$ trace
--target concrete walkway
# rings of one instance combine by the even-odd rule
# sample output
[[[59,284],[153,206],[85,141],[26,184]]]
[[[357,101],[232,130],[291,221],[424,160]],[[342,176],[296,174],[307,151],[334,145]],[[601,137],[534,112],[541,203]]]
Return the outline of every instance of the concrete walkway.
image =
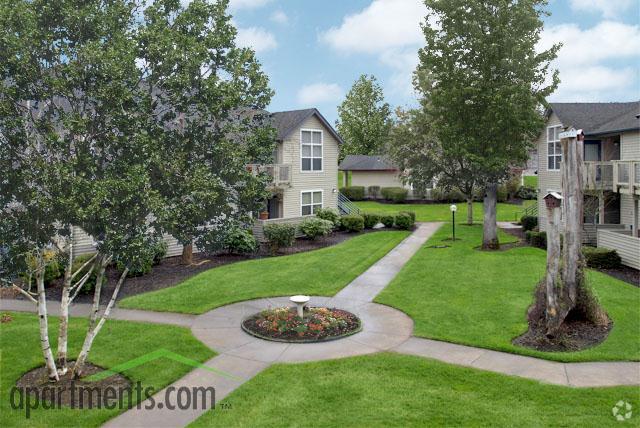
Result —
[[[223,400],[228,394],[272,364],[333,359],[389,351],[435,359],[448,363],[565,386],[582,387],[594,387],[624,385],[640,385],[640,362],[561,363],[502,352],[413,337],[413,321],[404,313],[388,306],[372,303],[374,297],[389,284],[404,265],[437,230],[442,223],[421,223],[413,233],[356,279],[333,297],[312,296],[309,305],[336,307],[348,310],[359,316],[363,323],[363,330],[357,334],[335,341],[311,344],[295,344],[265,341],[246,334],[239,326],[245,317],[266,308],[291,305],[287,297],[277,297],[240,302],[215,309],[199,316],[114,308],[112,315],[114,319],[170,324],[189,327],[196,337],[220,354],[204,364],[222,371],[228,376],[197,368],[172,384],[170,388],[189,387],[215,387],[217,402]],[[152,410],[146,410],[143,403],[140,409],[134,408],[107,422],[105,426],[113,427],[172,426],[186,426],[209,409],[170,410],[157,406]],[[0,310],[34,312],[35,306],[29,302],[14,300],[1,300]],[[76,303],[70,310],[71,316],[83,316],[89,313],[90,305]],[[152,396],[156,403],[164,403],[167,392],[167,388]],[[56,315],[58,311],[57,305],[50,305],[51,314]]]

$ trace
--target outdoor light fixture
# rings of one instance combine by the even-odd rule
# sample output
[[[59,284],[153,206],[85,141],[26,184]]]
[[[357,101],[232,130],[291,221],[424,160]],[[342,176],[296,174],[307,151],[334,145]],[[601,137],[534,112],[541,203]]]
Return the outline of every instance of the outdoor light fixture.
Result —
[[[454,204],[450,205],[450,207],[452,214],[452,240],[455,241],[455,214],[457,210],[457,206]]]

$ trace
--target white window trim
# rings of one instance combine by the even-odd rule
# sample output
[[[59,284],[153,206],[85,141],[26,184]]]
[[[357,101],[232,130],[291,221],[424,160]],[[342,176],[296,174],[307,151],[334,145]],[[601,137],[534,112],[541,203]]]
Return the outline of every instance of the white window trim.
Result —
[[[313,205],[318,205],[313,203],[313,193],[319,192],[321,193],[321,197],[320,208],[324,208],[324,193],[323,189],[313,189],[311,190],[301,190],[300,193],[300,215],[303,217],[313,216]],[[311,214],[304,215],[302,212],[303,207],[303,203],[302,201],[304,192],[305,193],[311,193],[311,198],[312,203],[309,205],[312,207],[311,212]],[[306,204],[305,204],[305,206],[310,206]]]
[[[325,164],[324,159],[324,133],[322,129],[301,128],[299,136],[300,136],[300,143],[299,147],[300,155],[300,172],[305,174],[312,173],[323,173]],[[320,134],[321,159],[322,167],[320,170],[303,170],[302,165],[302,158],[303,160],[302,152],[302,148],[303,144],[302,139],[302,134],[304,131],[313,133],[314,132],[319,132]],[[312,149],[312,156],[311,167],[313,167],[313,148],[314,144],[311,144]],[[311,140],[313,143],[313,136]]]
[[[560,167],[552,168],[549,167],[549,157],[554,156],[554,164],[559,154],[555,152],[555,142],[559,143],[561,140],[553,140],[554,146],[554,153],[552,154],[549,153],[549,145],[552,141],[549,141],[549,129],[554,128],[558,128],[562,129],[562,124],[557,125],[547,126],[546,131],[546,144],[547,166],[547,171],[560,171]],[[560,151],[560,158],[562,162],[562,154]]]

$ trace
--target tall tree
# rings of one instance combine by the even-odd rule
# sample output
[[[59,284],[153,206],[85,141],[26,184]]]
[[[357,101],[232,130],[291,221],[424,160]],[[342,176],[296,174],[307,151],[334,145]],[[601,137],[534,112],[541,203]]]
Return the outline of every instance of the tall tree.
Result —
[[[391,109],[388,103],[384,102],[384,96],[382,88],[377,82],[376,76],[361,75],[353,85],[342,104],[338,108],[339,117],[335,126],[345,142],[340,151],[340,161],[348,154],[379,155],[387,143],[392,125],[391,114]]]
[[[258,211],[259,205],[266,197],[264,176],[252,174],[245,166],[250,163],[268,163],[272,154],[275,135],[269,124],[269,116],[264,109],[270,101],[272,93],[268,86],[268,78],[261,69],[252,49],[237,47],[235,41],[237,33],[227,12],[228,0],[221,0],[213,3],[202,0],[194,0],[187,5],[173,0],[159,0],[145,10],[145,21],[140,34],[140,55],[148,92],[147,96],[150,120],[146,126],[150,135],[162,146],[162,152],[155,161],[154,185],[169,207],[160,220],[164,228],[183,245],[183,263],[192,264],[193,245],[212,251],[220,248],[225,232],[234,224],[247,222],[251,211]]]
[[[531,145],[543,125],[542,109],[546,97],[554,91],[558,83],[557,70],[549,76],[549,64],[556,56],[559,45],[538,53],[536,48],[543,26],[542,17],[548,15],[545,10],[546,0],[425,0],[428,12],[423,30],[427,45],[419,51],[420,62],[417,70],[428,75],[433,84],[426,88],[419,88],[428,100],[427,108],[432,119],[436,137],[445,143],[455,145],[458,153],[479,171],[479,179],[484,191],[483,249],[494,249],[498,247],[496,216],[497,192],[498,183],[507,178],[510,166],[524,163]]]

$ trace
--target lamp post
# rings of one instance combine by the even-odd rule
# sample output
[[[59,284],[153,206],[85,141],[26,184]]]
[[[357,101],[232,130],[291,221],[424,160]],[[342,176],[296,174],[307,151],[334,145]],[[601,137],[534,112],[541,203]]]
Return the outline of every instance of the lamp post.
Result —
[[[452,240],[455,241],[455,214],[457,210],[457,206],[454,204],[450,205],[450,207],[452,214],[452,228],[453,236]]]

